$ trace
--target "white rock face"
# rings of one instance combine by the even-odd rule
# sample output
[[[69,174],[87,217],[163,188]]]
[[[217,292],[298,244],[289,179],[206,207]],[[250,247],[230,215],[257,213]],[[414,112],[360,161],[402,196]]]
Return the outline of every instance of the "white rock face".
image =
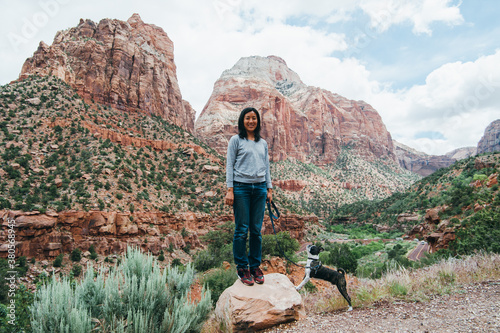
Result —
[[[230,69],[224,71],[219,80],[230,79],[236,77],[258,79],[268,82],[272,86],[273,86],[284,81],[291,83],[296,86],[301,86],[303,89],[307,87],[301,80],[299,76],[287,66],[286,62],[282,58],[274,56],[265,57],[255,56],[242,58]]]
[[[283,274],[274,273],[265,275],[265,283],[261,285],[255,284],[252,286],[247,286],[238,280],[230,287],[223,292],[218,301],[216,306],[215,315],[218,321],[224,323],[224,327],[235,332],[261,330],[283,323],[299,319],[305,317],[305,309],[301,297],[290,280]]]

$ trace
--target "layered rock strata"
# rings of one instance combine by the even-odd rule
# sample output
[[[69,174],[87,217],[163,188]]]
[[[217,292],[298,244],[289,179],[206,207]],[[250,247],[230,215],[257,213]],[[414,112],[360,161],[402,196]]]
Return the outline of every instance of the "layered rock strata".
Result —
[[[251,106],[259,110],[262,120],[262,135],[269,144],[270,158],[274,161],[284,160],[288,158],[295,158],[301,161],[320,165],[334,162],[339,154],[342,147],[350,147],[359,155],[369,160],[381,158],[393,164],[397,164],[391,137],[377,111],[364,101],[354,101],[320,88],[308,86],[302,82],[298,75],[289,68],[283,59],[275,56],[262,57],[254,56],[240,59],[231,69],[224,71],[215,84],[213,93],[195,124],[195,135],[222,154],[225,154],[229,138],[237,132],[237,122],[239,114],[243,108]]]
[[[8,225],[14,223],[16,250],[16,257],[23,256],[41,258],[53,258],[61,253],[68,253],[77,248],[88,250],[92,244],[98,253],[106,255],[123,253],[128,246],[135,246],[155,254],[170,247],[181,249],[189,245],[192,249],[203,246],[198,238],[217,226],[233,219],[231,215],[213,217],[207,214],[181,213],[175,215],[161,212],[136,212],[70,211],[41,213],[36,211],[32,212],[10,211],[2,210],[0,214],[0,220],[2,227],[0,231],[0,257],[8,257]],[[308,217],[293,215],[287,215],[275,222],[276,232],[283,231],[289,231],[292,237],[300,241],[304,238],[306,220],[317,224],[317,217]],[[269,219],[266,215],[263,228],[263,234],[272,234],[273,230]]]
[[[77,27],[58,32],[51,46],[41,42],[33,56],[25,61],[21,71],[20,80],[30,75],[53,75],[63,80],[77,90],[81,96],[118,109],[149,114],[161,117],[193,133],[195,111],[182,97],[176,75],[176,66],[174,62],[174,45],[162,28],[143,22],[138,14],[134,14],[128,21],[104,19],[97,24],[90,20],[81,20]]]

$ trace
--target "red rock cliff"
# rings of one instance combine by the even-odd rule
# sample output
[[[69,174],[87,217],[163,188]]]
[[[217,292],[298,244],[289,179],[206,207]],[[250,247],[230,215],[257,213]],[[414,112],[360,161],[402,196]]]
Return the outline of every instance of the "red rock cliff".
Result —
[[[169,214],[161,212],[113,212],[91,211],[87,212],[77,211],[48,212],[44,214],[37,212],[28,212],[0,210],[0,257],[7,257],[9,248],[8,244],[8,225],[13,225],[15,233],[15,245],[16,257],[23,256],[41,258],[52,258],[61,253],[68,253],[77,247],[86,251],[93,244],[98,253],[105,255],[123,253],[128,246],[135,246],[151,252],[155,255],[171,246],[177,249],[181,249],[189,244],[192,249],[203,246],[199,238],[217,226],[233,219],[232,215],[214,216],[189,212],[174,214]],[[304,238],[306,222],[318,224],[318,218],[314,216],[299,216],[291,214],[274,221],[276,232],[288,231],[292,237],[300,241]],[[269,217],[265,216],[262,234],[272,234],[273,230]]]
[[[269,144],[271,160],[278,161],[292,157],[302,161],[320,164],[334,162],[343,146],[350,146],[360,155],[369,160],[380,158],[386,159],[393,164],[397,164],[391,137],[376,110],[364,102],[349,100],[341,96],[322,89],[305,85],[296,73],[289,69],[283,59],[274,56],[264,57],[254,57],[241,58],[234,67],[224,72],[214,86],[213,93],[195,124],[195,134],[221,153],[225,154],[229,138],[237,132],[237,120],[240,112],[244,107],[253,106],[260,111],[262,119],[262,135]]]
[[[77,27],[58,32],[51,46],[41,42],[33,57],[27,59],[23,66],[20,77],[21,79],[34,74],[43,75],[55,75],[72,86],[84,97],[122,110],[137,111],[162,117],[193,133],[195,112],[187,102],[183,101],[177,80],[173,43],[160,27],[144,23],[137,13],[126,21],[103,19],[97,24],[90,20],[81,20]]]

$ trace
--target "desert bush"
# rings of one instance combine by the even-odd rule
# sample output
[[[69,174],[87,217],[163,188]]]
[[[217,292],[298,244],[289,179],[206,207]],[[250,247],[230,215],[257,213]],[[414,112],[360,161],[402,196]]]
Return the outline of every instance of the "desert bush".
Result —
[[[70,255],[71,260],[75,262],[79,262],[81,259],[81,251],[78,247],[71,252],[71,257]]]
[[[89,247],[90,257],[90,259],[95,260],[98,258],[98,255],[93,244]]]
[[[62,260],[63,262],[64,253],[63,255],[62,253],[58,255],[54,261],[53,264],[54,267],[61,267],[62,265]]]
[[[160,250],[160,252],[158,256],[158,260],[162,262],[166,259],[165,258],[163,250]]]
[[[360,245],[353,248],[352,251],[353,253],[358,259],[375,252],[383,250],[385,247],[384,243],[381,241],[377,241],[379,242],[370,242],[369,244],[365,245]]]
[[[450,243],[449,249],[458,255],[471,254],[477,251],[485,251],[489,252],[500,253],[500,213],[493,210],[489,210],[485,209],[478,212],[474,215],[462,222],[463,228],[457,230],[456,235],[456,239]]]
[[[211,292],[211,301],[214,306],[224,290],[231,286],[238,279],[235,268],[231,267],[230,269],[220,268],[214,270],[208,273],[203,277],[202,281],[204,285],[207,285]]]
[[[216,254],[212,253],[208,250],[202,250],[198,252],[197,252],[196,256],[194,259],[194,268],[198,271],[203,272],[215,267],[219,266],[222,262],[218,256]]]
[[[201,238],[204,242],[208,243],[207,249],[198,252],[194,259],[194,266],[196,270],[202,272],[210,269],[219,267],[223,261],[233,262],[232,243],[234,228],[234,223],[230,222],[226,222],[226,223],[209,232]]]
[[[201,272],[206,271],[212,268],[217,268],[225,261],[229,262],[233,262],[232,243],[228,244],[225,244],[218,248],[209,245],[207,250],[202,250],[197,253],[194,259],[194,266],[196,270]]]
[[[324,263],[328,265],[332,265],[338,268],[342,268],[348,273],[355,273],[358,265],[356,256],[355,255],[347,244],[340,244],[336,243],[326,249],[329,253],[329,257],[324,259],[328,259]]]
[[[12,317],[7,317],[9,310],[5,304],[0,303],[0,333],[23,332],[30,332],[30,306],[32,305],[34,297],[33,293],[23,284],[20,284],[18,289],[16,291],[15,296],[10,300],[14,300],[15,304],[15,320],[12,321]]]
[[[72,268],[71,272],[74,277],[76,277],[80,276],[80,275],[82,271],[82,267],[81,265],[75,264]]]
[[[290,258],[294,257],[295,253],[300,247],[300,245],[296,239],[292,238],[288,230],[283,232],[278,232],[276,235],[272,234],[262,236],[262,255],[276,256],[283,257],[282,250],[286,256]]]
[[[73,288],[69,279],[65,277],[59,280],[54,277],[37,291],[35,302],[31,310],[31,324],[34,332],[88,332],[92,331],[117,332],[195,332],[200,330],[202,324],[206,319],[211,309],[211,292],[203,287],[201,300],[196,304],[191,301],[188,294],[194,279],[194,269],[189,264],[182,273],[177,267],[171,267],[161,270],[156,260],[149,254],[143,254],[137,249],[128,248],[123,260],[110,272],[106,274],[102,268],[96,271],[88,264],[84,279]]]

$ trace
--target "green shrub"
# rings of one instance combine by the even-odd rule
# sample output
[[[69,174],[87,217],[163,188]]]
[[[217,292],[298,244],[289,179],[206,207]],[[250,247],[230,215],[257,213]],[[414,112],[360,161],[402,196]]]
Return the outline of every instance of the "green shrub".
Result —
[[[360,245],[352,249],[353,254],[355,255],[357,259],[361,258],[365,256],[384,249],[385,247],[383,242],[381,241],[377,241],[379,242],[370,242],[369,244],[365,245]]]
[[[98,258],[98,254],[96,253],[94,245],[92,244],[89,249],[90,255],[90,259],[95,260]]]
[[[183,265],[180,259],[179,258],[175,258],[174,260],[173,258],[171,265],[174,267],[182,267]]]
[[[58,255],[54,261],[53,264],[54,267],[61,267],[62,265],[62,260],[63,262],[64,253],[63,255],[62,253]]]
[[[478,212],[474,215],[462,221],[463,228],[458,229],[456,232],[456,239],[450,243],[449,249],[454,253],[460,255],[471,254],[477,251],[482,251],[500,253],[500,212],[492,210],[485,209]]]
[[[211,296],[212,304],[215,305],[220,296],[224,290],[233,285],[238,278],[235,267],[231,267],[230,269],[220,268],[212,271],[204,276],[202,280],[203,284],[208,286],[211,292]]]
[[[17,290],[13,299],[15,303],[15,319],[12,323],[12,318],[7,316],[9,310],[6,305],[0,303],[0,333],[23,332],[31,332],[30,325],[30,308],[33,303],[34,295],[24,284],[20,284]]]
[[[355,255],[347,244],[340,244],[336,243],[330,248],[328,248],[329,256],[327,261],[325,264],[334,266],[338,268],[342,268],[348,273],[355,273],[358,265],[356,256]]]
[[[300,245],[297,240],[291,237],[289,231],[283,231],[285,232],[280,232],[276,235],[272,234],[262,236],[262,255],[278,256],[283,257],[282,250],[286,256],[291,258],[300,247]]]
[[[408,287],[400,282],[396,281],[393,281],[389,286],[389,290],[392,296],[396,296],[395,297],[407,295],[408,291]]]
[[[129,248],[117,268],[106,274],[101,270],[95,272],[92,266],[88,266],[83,280],[73,287],[69,279],[65,278],[58,280],[54,277],[37,292],[36,299],[31,310],[31,324],[34,333],[57,332],[88,332],[93,331],[108,332],[198,332],[212,309],[210,291],[203,288],[201,300],[196,304],[192,303],[188,294],[194,279],[194,268],[190,265],[186,266],[184,272],[175,267],[171,267],[161,270],[156,260],[149,254],[143,254],[137,249]]]
[[[81,250],[79,248],[75,248],[72,252],[70,257],[72,261],[77,262],[79,262],[81,259]]]
[[[356,270],[356,276],[357,276],[361,278],[367,278],[376,279],[380,278],[385,271],[386,270],[385,266],[383,262],[366,262],[368,263],[363,263],[358,266]]]
[[[308,292],[312,293],[317,291],[317,287],[310,281],[309,281],[304,285],[304,289]]]
[[[82,271],[82,266],[77,264],[75,264],[72,269],[72,271],[71,271],[74,277],[76,277],[80,276],[80,275]]]
[[[219,258],[216,254],[212,253],[211,254],[209,250],[202,250],[198,252],[197,252],[196,256],[194,259],[194,267],[197,271],[202,272],[206,271],[210,269],[218,266],[222,263]]]
[[[200,239],[209,244],[206,250],[199,251],[194,258],[194,266],[196,270],[202,272],[214,268],[219,267],[223,261],[233,262],[232,241],[234,229],[234,223],[230,222],[227,222],[223,225],[219,226],[214,230],[210,231]]]

